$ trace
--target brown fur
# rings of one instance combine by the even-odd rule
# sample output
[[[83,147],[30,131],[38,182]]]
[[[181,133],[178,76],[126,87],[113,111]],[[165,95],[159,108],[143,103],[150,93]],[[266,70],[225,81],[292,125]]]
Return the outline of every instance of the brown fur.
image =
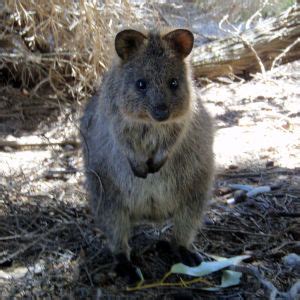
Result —
[[[189,248],[198,230],[208,197],[213,175],[213,132],[211,119],[200,101],[196,96],[192,82],[191,73],[187,59],[193,44],[193,36],[188,30],[177,30],[166,33],[159,33],[156,29],[144,34],[131,29],[118,34],[116,38],[116,51],[120,57],[106,75],[98,92],[88,104],[81,123],[87,182],[92,210],[97,224],[106,234],[115,253],[124,252],[129,256],[128,242],[131,226],[138,222],[149,221],[159,222],[171,218],[174,223],[174,239],[177,244]],[[161,106],[170,114],[161,121],[156,121],[157,113],[161,116]],[[136,85],[138,79],[144,79],[148,87],[144,90],[139,90]],[[170,83],[172,78],[177,80],[179,86],[172,90]]]

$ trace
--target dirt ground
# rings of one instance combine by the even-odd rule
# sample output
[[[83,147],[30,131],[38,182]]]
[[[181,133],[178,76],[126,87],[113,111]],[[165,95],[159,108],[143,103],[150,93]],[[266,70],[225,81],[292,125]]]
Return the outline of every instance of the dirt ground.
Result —
[[[95,228],[87,206],[81,155],[78,143],[78,119],[81,111],[64,106],[54,122],[36,120],[34,130],[25,130],[22,122],[18,123],[14,118],[1,126],[0,153],[0,291],[2,298],[47,298],[84,299],[88,298],[103,299],[269,299],[294,299],[299,291],[300,264],[290,259],[292,253],[300,256],[300,61],[267,72],[266,76],[258,75],[251,81],[222,81],[201,87],[199,82],[198,93],[216,121],[215,153],[217,166],[213,195],[200,233],[195,244],[200,253],[228,257],[245,254],[251,255],[243,264],[243,276],[239,285],[213,292],[203,291],[204,283],[196,283],[188,286],[180,285],[180,276],[172,276],[170,282],[178,282],[180,286],[158,287],[128,292],[124,280],[115,276],[113,260],[106,247],[106,242],[101,232]],[[147,225],[136,227],[131,241],[134,261],[140,268],[147,282],[158,282],[169,269],[168,253],[158,252],[155,245],[158,240],[168,238],[173,230],[169,223],[162,226]],[[239,195],[230,188],[230,184],[272,187],[270,191],[246,198]],[[219,283],[219,274],[205,278],[213,285]],[[298,280],[298,286],[293,286]]]

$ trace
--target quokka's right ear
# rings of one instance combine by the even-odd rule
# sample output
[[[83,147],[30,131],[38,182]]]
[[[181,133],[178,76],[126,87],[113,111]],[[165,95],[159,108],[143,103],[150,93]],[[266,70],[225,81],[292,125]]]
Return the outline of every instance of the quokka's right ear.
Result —
[[[120,32],[116,35],[115,42],[115,48],[118,55],[121,59],[125,60],[127,59],[135,53],[136,53],[139,48],[147,37],[145,36],[140,32],[135,30],[129,29],[128,30],[124,30]]]
[[[176,29],[163,36],[163,40],[164,40],[168,43],[170,48],[174,50],[177,55],[182,58],[184,58],[188,56],[192,50],[194,42],[194,38],[193,34],[189,30],[183,29]]]

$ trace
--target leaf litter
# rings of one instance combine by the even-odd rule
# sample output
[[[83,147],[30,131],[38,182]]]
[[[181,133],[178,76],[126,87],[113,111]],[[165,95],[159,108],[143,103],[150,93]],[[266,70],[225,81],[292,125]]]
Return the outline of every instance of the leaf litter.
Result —
[[[205,279],[184,274],[172,274],[168,280],[169,285],[128,292],[126,282],[115,275],[113,258],[107,250],[105,238],[100,230],[95,227],[86,200],[82,164],[78,140],[77,127],[80,109],[73,109],[74,102],[93,90],[92,83],[105,67],[101,62],[102,49],[88,48],[83,63],[70,53],[68,39],[73,37],[67,34],[64,38],[68,53],[58,52],[62,60],[58,67],[65,70],[75,88],[65,89],[56,97],[56,90],[70,82],[55,72],[44,74],[43,67],[47,65],[47,70],[57,64],[56,58],[51,56],[29,57],[25,65],[18,60],[10,61],[11,57],[5,57],[5,61],[10,68],[20,68],[20,78],[11,79],[9,86],[1,82],[1,96],[0,191],[0,293],[3,298],[46,297],[92,298],[97,297],[109,298],[117,296],[138,299],[151,299],[155,298],[172,299],[176,297],[189,296],[195,299],[233,298],[238,299],[295,299],[299,292],[299,270],[297,263],[300,252],[300,187],[300,164],[299,131],[300,127],[299,96],[300,64],[296,62],[267,71],[263,79],[258,75],[248,82],[225,80],[199,87],[198,91],[205,104],[216,119],[216,135],[215,152],[217,163],[217,172],[213,194],[202,229],[194,243],[197,251],[210,262],[209,255],[231,258],[245,255],[250,257],[239,265],[231,265],[225,270],[209,274]],[[170,223],[162,226],[141,225],[135,228],[131,242],[134,263],[139,267],[147,284],[151,284],[168,274],[173,263],[169,253],[157,252],[155,245],[158,240],[170,238],[172,231]],[[29,29],[24,34],[26,38],[26,48],[18,39],[13,41],[22,56],[23,50],[41,45],[47,40],[38,40]],[[9,25],[16,29],[35,18],[21,8],[17,15],[19,19]],[[65,19],[70,30],[82,28],[80,20],[88,15],[74,15]],[[237,199],[233,185],[239,185],[238,190],[248,189],[257,192]],[[96,19],[106,31],[111,16],[106,12],[107,24]],[[87,13],[97,13],[92,6],[80,8]],[[32,61],[42,67],[33,72],[29,68]],[[91,51],[95,51],[96,58],[89,67]],[[80,70],[87,72],[84,82],[80,81]],[[55,47],[55,39],[60,37],[54,35],[50,42],[50,47]],[[62,12],[58,10],[51,15],[54,21]],[[41,84],[31,87],[31,80],[36,79]],[[55,123],[49,115],[49,111],[55,111]],[[49,15],[41,14],[41,19],[46,23]],[[48,23],[38,30],[49,30]],[[215,291],[203,290],[208,286]],[[91,29],[95,30],[94,24],[90,22]],[[97,42],[98,34],[91,41]],[[68,103],[71,90],[72,102]],[[28,0],[23,5],[34,3]],[[261,187],[270,187],[262,192]]]

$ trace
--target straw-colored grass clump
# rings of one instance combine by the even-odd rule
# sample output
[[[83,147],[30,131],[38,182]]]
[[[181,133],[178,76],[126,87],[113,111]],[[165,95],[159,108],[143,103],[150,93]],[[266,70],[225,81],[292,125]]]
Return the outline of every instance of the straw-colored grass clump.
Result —
[[[132,15],[128,1],[113,0],[103,1],[81,0],[77,1],[59,0],[44,1],[26,0],[6,0],[4,4],[0,5],[0,67],[1,77],[0,82],[1,88],[11,85],[25,91],[26,95],[36,96],[45,95],[45,91],[51,93],[52,97],[62,100],[80,100],[86,97],[91,91],[96,81],[109,64],[111,42],[111,38],[119,26],[131,20]]]

